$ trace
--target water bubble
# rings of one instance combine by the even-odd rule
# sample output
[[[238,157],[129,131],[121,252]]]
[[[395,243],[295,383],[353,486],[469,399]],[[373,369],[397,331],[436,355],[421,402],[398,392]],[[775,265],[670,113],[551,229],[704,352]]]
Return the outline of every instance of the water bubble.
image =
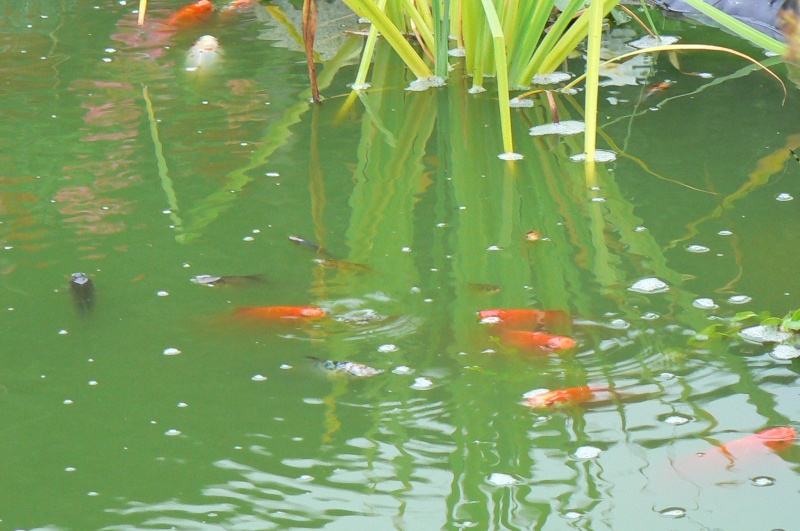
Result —
[[[60,330],[59,330],[58,334],[61,335],[67,335],[68,333],[68,331],[64,329]]]
[[[71,466],[67,466],[66,468],[65,466],[65,471],[68,472],[72,472],[76,471],[76,468]]]
[[[564,136],[578,134],[584,132],[585,128],[585,123],[581,121],[571,120],[565,120],[558,123],[551,123],[535,126],[530,129],[530,135],[534,136],[553,135],[562,135]]]
[[[391,372],[395,374],[402,375],[409,374],[413,372],[413,371],[414,370],[407,366],[402,365],[404,366],[399,366],[392,370]]]
[[[177,355],[181,353],[182,352],[178,349],[173,347],[168,347],[170,348],[166,348],[163,352],[164,355],[171,356]]]
[[[599,456],[602,451],[598,448],[590,446],[581,446],[574,452],[574,457],[580,459],[591,459],[595,458]]]
[[[628,329],[630,327],[630,323],[621,318],[617,318],[612,320],[609,324],[609,328],[620,330]]]
[[[563,514],[564,518],[570,520],[575,520],[580,518],[583,517],[583,513],[581,513],[577,511],[569,511]]]
[[[751,483],[755,486],[761,487],[774,485],[776,479],[766,476],[758,476],[751,478]]]
[[[534,106],[534,102],[532,99],[526,98],[521,99],[516,97],[509,100],[509,106],[513,108],[529,108]]]
[[[184,402],[179,402],[177,405],[177,407],[182,408],[188,407],[188,404]]]
[[[94,497],[99,496],[99,493],[95,491],[89,491],[87,494],[87,496]]]
[[[401,248],[401,251],[407,253],[411,252],[411,248],[406,246]]]
[[[638,226],[633,230],[636,232],[643,232],[647,230],[647,228],[643,226]]]
[[[665,423],[676,426],[685,424],[691,421],[691,417],[686,416],[678,414],[672,414],[663,419]]]
[[[445,86],[445,81],[441,77],[433,76],[432,77],[422,78],[412,81],[406,89],[406,90],[411,91],[424,91],[430,88]]]
[[[254,238],[251,236],[245,236],[244,238],[243,236],[243,241],[250,242],[250,241],[254,241]]]
[[[644,320],[654,320],[659,318],[661,316],[657,313],[653,312],[648,312],[644,314],[640,317]]]
[[[681,518],[686,516],[686,510],[682,508],[676,507],[670,507],[672,508],[667,508],[658,512],[663,516],[673,518]]]
[[[710,298],[696,298],[692,303],[693,306],[700,309],[710,310],[717,309],[718,305]]]
[[[181,432],[179,430],[175,429],[170,429],[165,432],[165,435],[170,436],[176,436],[181,434]]]
[[[734,295],[728,298],[727,302],[731,304],[745,304],[751,302],[752,298],[746,295]]]
[[[468,93],[471,94],[477,94],[481,93],[486,92],[485,88],[481,86],[476,86],[474,85],[468,89]]]
[[[787,360],[794,359],[800,357],[800,350],[794,346],[785,344],[776,345],[772,352],[770,352],[770,356],[777,360]]]
[[[320,399],[316,398],[305,398],[304,397],[303,402],[310,405],[320,405],[324,404],[324,401]]]
[[[168,292],[164,290],[161,290],[157,292],[157,295],[160,297],[165,297],[169,295],[169,292]]]
[[[377,349],[378,352],[385,353],[395,352],[399,350],[399,349],[396,345],[392,344],[386,344],[379,346]]]
[[[69,399],[65,399],[63,402],[63,404],[70,405],[74,403],[73,400]]]
[[[254,381],[259,382],[267,380],[267,377],[263,375],[259,374],[257,374],[253,376],[252,375],[251,380]]]
[[[782,202],[789,201],[793,200],[793,196],[787,193],[780,193],[780,194],[776,196],[776,200]]]
[[[485,250],[490,251],[499,251],[503,250],[498,246],[494,245],[490,246]]]
[[[772,326],[756,325],[758,326],[749,327],[740,331],[739,336],[746,341],[753,343],[757,343],[761,344],[766,343],[780,343],[787,340],[792,336],[789,333],[781,331],[776,326]]]
[[[498,155],[498,158],[502,160],[511,161],[521,160],[525,157],[521,154],[520,154],[512,152],[506,152]]]
[[[314,480],[314,476],[313,476],[305,474],[298,477],[298,481],[307,482]]]
[[[658,278],[652,277],[642,279],[636,282],[628,289],[635,292],[647,294],[661,293],[669,290],[668,284]]]
[[[279,368],[283,370],[288,370],[293,368],[293,366],[286,364],[281,364]]]
[[[666,381],[674,379],[676,377],[674,374],[667,372],[662,372],[657,378],[661,381]]]
[[[496,486],[509,486],[514,485],[518,483],[517,479],[510,475],[502,473],[492,473],[487,480],[489,484]]]
[[[421,390],[425,390],[429,389],[433,386],[433,382],[429,379],[424,377],[420,377],[415,379],[414,383],[410,386],[412,389]]]
[[[548,74],[537,74],[533,76],[532,81],[533,84],[541,85],[544,84],[557,84],[568,80],[572,78],[572,74],[565,72],[555,72]]]
[[[697,253],[703,253],[708,252],[711,250],[709,248],[701,245],[696,244],[692,244],[687,246],[686,249],[688,252]]]
[[[617,157],[616,152],[608,150],[603,150],[597,149],[595,152],[594,162],[610,162],[615,161]],[[570,160],[574,162],[584,162],[586,159],[586,153],[580,153],[570,157]]]
[[[98,384],[98,382],[94,380],[90,380],[88,383],[88,385],[93,386],[97,386]]]

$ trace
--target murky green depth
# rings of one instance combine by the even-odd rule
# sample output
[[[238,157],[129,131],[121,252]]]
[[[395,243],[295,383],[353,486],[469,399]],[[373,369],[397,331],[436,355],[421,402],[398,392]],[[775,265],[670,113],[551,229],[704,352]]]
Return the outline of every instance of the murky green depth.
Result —
[[[0,427],[0,529],[593,529],[792,529],[795,525],[799,451],[754,452],[750,459],[685,465],[694,455],[773,426],[800,426],[796,362],[772,359],[769,349],[730,336],[699,342],[695,334],[746,309],[781,316],[800,305],[798,263],[800,167],[788,151],[800,147],[797,89],[790,84],[786,105],[778,83],[761,72],[725,79],[747,65],[738,59],[701,55],[682,57],[684,71],[712,73],[712,79],[680,74],[663,56],[631,74],[634,84],[603,88],[600,147],[618,152],[617,161],[599,166],[595,183],[569,157],[582,151],[582,137],[530,137],[527,128],[550,120],[545,99],[514,113],[516,150],[526,158],[512,165],[496,158],[501,149],[494,96],[469,94],[457,64],[448,88],[418,93],[404,91],[410,80],[386,48],[378,48],[371,89],[348,101],[357,36],[321,68],[324,105],[309,105],[305,64],[280,19],[297,22],[297,10],[283,4],[169,35],[156,24],[181,4],[151,6],[151,25],[137,29],[132,5],[64,1],[12,2],[0,9]],[[505,346],[494,328],[477,322],[476,311],[489,308],[560,309],[573,318],[566,331],[579,345],[569,353],[534,354]],[[523,407],[524,392],[588,385],[612,389],[613,400],[541,410]],[[236,306],[320,306],[330,317],[309,323],[259,323],[236,319]],[[215,35],[226,52],[218,68],[204,74],[184,71],[185,51],[205,32]],[[69,291],[70,273],[85,272],[96,286],[96,305],[90,317],[75,311]],[[667,21],[665,31],[680,31],[686,42],[719,41],[761,58],[761,52],[724,35]],[[365,364],[383,372],[366,379],[327,374],[308,357]],[[208,287],[189,282],[198,275],[265,275],[265,282]],[[581,94],[557,97],[561,119],[581,119]],[[629,289],[647,277],[661,279],[670,289],[649,295]],[[288,235],[300,235],[325,249],[319,253],[290,243]],[[647,85],[672,79],[669,90],[644,98]],[[529,230],[541,232],[541,242],[525,241]]]

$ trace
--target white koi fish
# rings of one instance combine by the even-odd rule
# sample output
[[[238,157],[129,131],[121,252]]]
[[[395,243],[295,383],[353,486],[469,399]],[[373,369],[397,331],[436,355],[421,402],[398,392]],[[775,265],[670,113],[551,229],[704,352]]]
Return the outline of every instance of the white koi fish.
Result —
[[[214,67],[221,59],[224,52],[220,46],[218,40],[214,37],[210,35],[204,35],[199,38],[191,48],[187,54],[185,70],[190,71],[197,71],[199,72],[208,70]]]

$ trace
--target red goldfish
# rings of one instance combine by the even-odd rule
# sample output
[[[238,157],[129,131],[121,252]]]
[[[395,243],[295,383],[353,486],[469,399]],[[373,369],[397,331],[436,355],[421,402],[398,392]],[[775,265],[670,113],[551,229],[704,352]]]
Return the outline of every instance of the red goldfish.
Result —
[[[277,321],[289,319],[317,319],[326,317],[327,313],[323,309],[312,306],[268,306],[264,307],[237,307],[234,314],[239,317],[253,320],[270,321]]]
[[[655,84],[651,86],[645,91],[642,99],[645,99],[652,95],[666,90],[671,87],[671,82],[666,81],[664,82],[660,82]]]
[[[535,394],[526,398],[525,405],[532,408],[542,408],[561,405],[567,403],[582,403],[593,399],[598,391],[603,389],[586,386],[576,387],[554,390]]]
[[[500,336],[502,342],[506,344],[520,349],[533,350],[544,352],[568,350],[574,348],[577,344],[574,339],[564,336],[560,336],[537,332],[514,330],[502,330]]]
[[[167,25],[175,28],[182,27],[187,27],[199,24],[208,20],[212,16],[214,9],[213,3],[209,0],[200,0],[192,4],[183,7],[169,17],[166,22]]]
[[[481,322],[494,324],[515,325],[532,325],[549,326],[568,323],[569,318],[566,312],[559,310],[510,309],[491,309],[478,312],[478,316]]]

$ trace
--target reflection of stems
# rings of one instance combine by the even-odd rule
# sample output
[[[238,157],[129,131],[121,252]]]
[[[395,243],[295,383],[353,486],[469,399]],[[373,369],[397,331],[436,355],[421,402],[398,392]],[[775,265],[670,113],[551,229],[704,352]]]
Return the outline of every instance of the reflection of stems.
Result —
[[[163,153],[163,148],[159,138],[157,123],[154,113],[153,107],[148,92],[148,87],[143,85],[142,95],[145,102],[150,128],[151,135],[154,145],[157,164],[162,187],[166,195],[170,211],[170,219],[178,232],[182,232],[182,221],[176,212],[179,210],[172,182],[168,175],[168,168]]]

